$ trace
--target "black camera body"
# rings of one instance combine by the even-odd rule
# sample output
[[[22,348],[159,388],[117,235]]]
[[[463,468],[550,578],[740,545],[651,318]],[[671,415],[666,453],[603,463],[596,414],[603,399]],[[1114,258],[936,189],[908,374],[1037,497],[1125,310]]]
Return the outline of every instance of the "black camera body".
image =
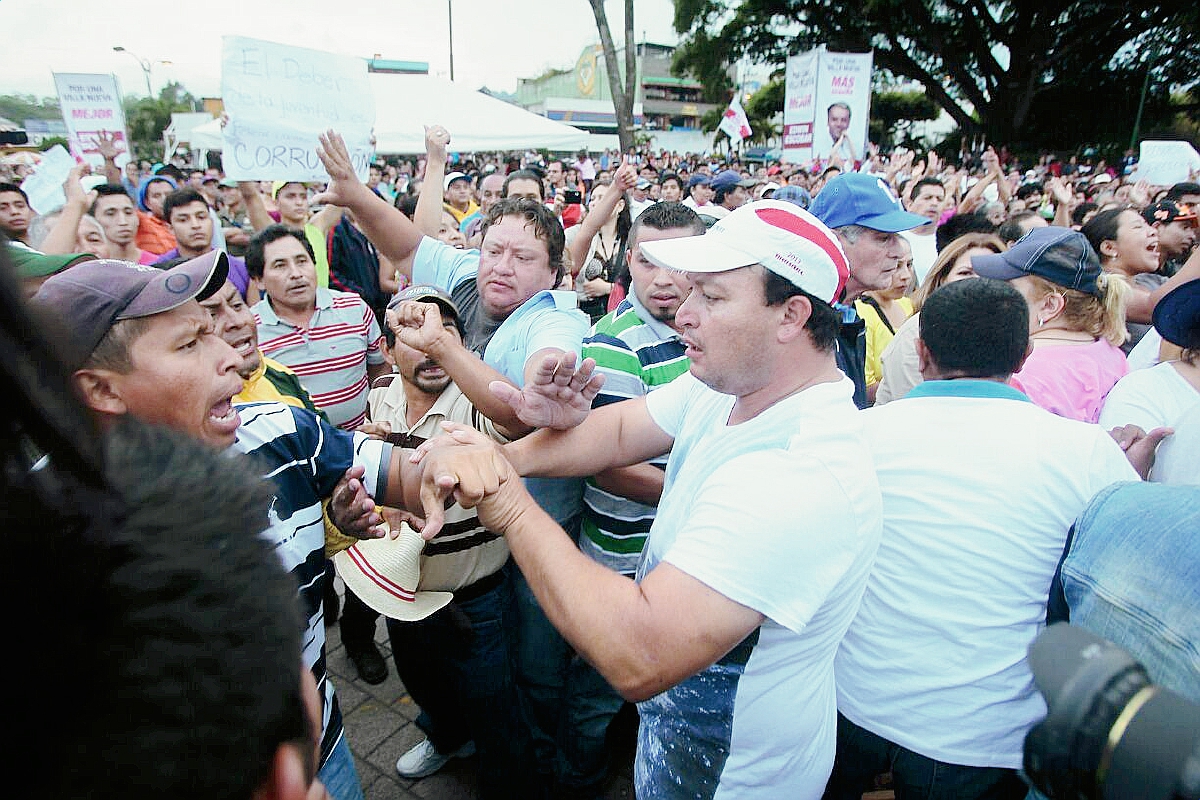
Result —
[[[1062,622],[1046,628],[1030,647],[1029,660],[1035,683],[1047,701],[1048,713],[1025,737],[1024,770],[1030,782],[1049,798],[1104,798],[1108,800],[1163,800],[1200,798],[1200,706],[1172,691],[1153,684],[1143,666],[1122,648],[1077,627]]]

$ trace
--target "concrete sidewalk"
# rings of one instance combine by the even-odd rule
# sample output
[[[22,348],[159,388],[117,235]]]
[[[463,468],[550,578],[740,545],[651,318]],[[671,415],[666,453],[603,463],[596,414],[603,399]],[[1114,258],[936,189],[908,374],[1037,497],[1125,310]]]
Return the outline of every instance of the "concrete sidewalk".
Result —
[[[381,620],[376,627],[376,641],[389,666],[389,678],[381,684],[373,686],[357,679],[357,672],[341,643],[337,624],[327,627],[327,667],[336,689],[344,719],[346,731],[367,800],[467,800],[476,796],[475,758],[454,759],[436,774],[417,780],[402,779],[394,770],[397,759],[424,736],[414,723],[419,710],[409,697],[395,672],[385,626]],[[633,740],[629,735],[618,738],[619,748],[615,764],[602,796],[606,800],[628,800],[634,797],[632,778]],[[343,592],[342,581],[336,579],[339,595]]]

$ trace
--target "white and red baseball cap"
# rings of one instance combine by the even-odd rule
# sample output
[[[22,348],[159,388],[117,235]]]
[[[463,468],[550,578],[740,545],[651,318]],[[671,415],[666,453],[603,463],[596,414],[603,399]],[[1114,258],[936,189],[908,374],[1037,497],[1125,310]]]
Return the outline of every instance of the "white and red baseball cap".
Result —
[[[786,279],[802,290],[830,304],[840,296],[850,272],[848,262],[837,236],[812,214],[792,203],[768,199],[745,204],[718,221],[703,236],[645,242],[641,246],[641,253],[654,265],[678,271],[693,273],[717,273],[759,264]]]

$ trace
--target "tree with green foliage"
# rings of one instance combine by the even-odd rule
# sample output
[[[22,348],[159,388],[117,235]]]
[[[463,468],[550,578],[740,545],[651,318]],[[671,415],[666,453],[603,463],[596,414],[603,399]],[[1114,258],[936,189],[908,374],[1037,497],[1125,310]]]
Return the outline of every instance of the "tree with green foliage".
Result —
[[[61,120],[61,112],[57,99],[52,97],[38,98],[31,94],[15,94],[11,95],[0,95],[0,116],[22,125],[26,119],[50,120]]]
[[[875,68],[923,84],[929,98],[954,119],[962,133],[981,133],[996,142],[1054,144],[1077,130],[1122,127],[1127,138],[1147,70],[1150,94],[1161,108],[1172,87],[1195,85],[1200,54],[1200,8],[1191,0],[1158,0],[1150,4],[1111,0],[868,0],[675,0],[675,28],[684,37],[673,64],[678,74],[691,74],[705,83],[711,99],[729,88],[725,67],[744,55],[764,63],[783,63],[788,56],[824,44],[830,51],[874,52]],[[1062,114],[1063,99],[1073,99],[1072,118]]]
[[[869,140],[882,146],[903,145],[910,148],[921,149],[912,134],[912,129],[916,122],[935,120],[940,116],[941,108],[922,91],[895,89],[872,92],[870,109]]]

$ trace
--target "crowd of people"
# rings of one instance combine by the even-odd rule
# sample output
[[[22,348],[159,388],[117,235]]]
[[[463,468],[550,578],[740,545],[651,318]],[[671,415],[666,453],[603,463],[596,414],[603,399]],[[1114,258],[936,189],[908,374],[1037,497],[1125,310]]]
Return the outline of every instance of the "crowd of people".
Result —
[[[336,131],[319,138],[327,183],[234,181],[214,166],[118,164],[116,147],[102,140],[103,170],[74,169],[60,211],[37,219],[16,177],[0,186],[12,325],[30,320],[23,359],[62,366],[58,421],[102,445],[79,454],[43,420],[17,424],[6,492],[41,482],[48,459],[73,493],[110,495],[114,511],[56,532],[55,548],[83,529],[92,548],[133,553],[121,567],[86,584],[121,597],[86,634],[91,668],[124,618],[154,611],[177,586],[180,606],[132,646],[160,679],[105,705],[116,684],[95,679],[93,731],[120,715],[128,738],[146,713],[147,744],[63,773],[69,793],[127,793],[129,760],[181,759],[194,723],[240,750],[242,786],[223,796],[363,797],[326,661],[325,627],[335,625],[361,680],[382,684],[394,667],[417,706],[424,738],[395,764],[408,779],[433,774],[454,758],[476,757],[479,797],[596,798],[613,766],[609,727],[636,703],[638,797],[857,798],[880,785],[916,798],[1024,798],[1023,736],[1046,712],[1031,677],[1026,650],[1049,618],[1089,627],[1136,652],[1154,679],[1200,702],[1197,566],[1200,562],[1200,183],[1150,186],[1104,164],[1048,156],[1029,166],[990,146],[946,159],[899,150],[804,167],[655,152],[454,154],[451,131],[432,125],[421,159],[380,159],[360,181]],[[196,640],[213,641],[214,688],[198,698],[181,679]],[[279,660],[281,686],[246,676],[244,658]],[[229,576],[191,567],[208,549],[237,561]],[[165,769],[140,773],[156,789],[191,797]],[[234,590],[246,579],[271,588],[255,609]],[[197,708],[174,717],[146,710],[184,697]],[[375,643],[381,615],[392,647],[390,667]],[[188,537],[176,555],[154,547],[155,537]],[[1171,588],[1171,603],[1155,604],[1147,579]],[[265,703],[280,722],[242,721]]]

